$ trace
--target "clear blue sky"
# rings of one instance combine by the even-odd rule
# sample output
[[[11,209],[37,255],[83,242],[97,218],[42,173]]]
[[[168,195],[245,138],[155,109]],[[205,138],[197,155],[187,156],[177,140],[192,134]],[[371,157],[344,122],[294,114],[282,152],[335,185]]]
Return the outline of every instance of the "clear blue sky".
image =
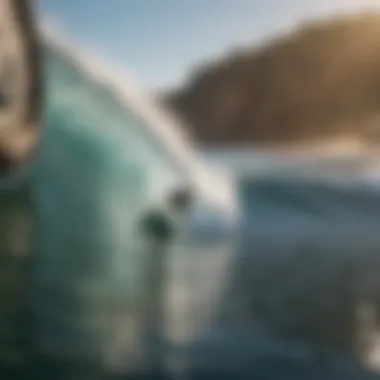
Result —
[[[205,59],[222,54],[240,45],[252,44],[270,35],[278,33],[292,26],[303,19],[322,17],[326,15],[343,11],[350,11],[362,8],[380,6],[380,0],[38,0],[41,16],[59,24],[66,34],[100,52],[108,58],[127,68],[128,72],[132,74],[137,82],[149,89],[161,89],[181,82],[192,67]]]

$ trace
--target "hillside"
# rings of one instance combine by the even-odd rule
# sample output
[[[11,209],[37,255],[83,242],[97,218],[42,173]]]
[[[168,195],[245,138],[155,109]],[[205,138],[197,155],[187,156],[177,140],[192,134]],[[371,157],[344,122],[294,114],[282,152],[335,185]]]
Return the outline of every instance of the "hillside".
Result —
[[[219,61],[201,66],[182,88],[165,96],[165,101],[187,124],[199,142],[211,145],[287,144],[336,138],[356,139],[380,143],[380,14],[367,13],[354,16],[330,19],[323,22],[306,23],[293,32],[250,49],[241,49]]]

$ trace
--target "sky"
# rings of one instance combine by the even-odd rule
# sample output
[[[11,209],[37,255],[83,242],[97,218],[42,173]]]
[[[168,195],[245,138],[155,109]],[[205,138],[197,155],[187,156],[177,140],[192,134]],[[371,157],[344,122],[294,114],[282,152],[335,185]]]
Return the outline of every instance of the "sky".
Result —
[[[288,30],[304,20],[322,18],[338,13],[380,8],[380,0],[37,0],[41,17],[46,22],[53,24],[78,44],[92,51],[100,52],[102,56],[122,67],[133,77],[136,82],[148,90],[157,91],[169,88],[183,83],[197,66],[206,60],[223,56],[237,47],[246,46],[253,46],[265,39]]]

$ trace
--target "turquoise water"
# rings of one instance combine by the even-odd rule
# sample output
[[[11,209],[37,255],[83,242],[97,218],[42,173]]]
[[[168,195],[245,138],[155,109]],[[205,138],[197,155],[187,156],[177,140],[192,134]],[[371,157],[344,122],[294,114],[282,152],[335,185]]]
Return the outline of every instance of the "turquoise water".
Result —
[[[55,344],[52,339],[61,339],[57,347],[72,353],[77,352],[92,355],[90,351],[99,354],[102,346],[106,347],[108,338],[113,336],[111,321],[116,307],[121,309],[134,306],[129,304],[138,283],[132,264],[134,248],[134,230],[130,227],[141,210],[145,185],[137,174],[131,184],[131,174],[124,169],[130,153],[130,141],[125,126],[127,120],[121,108],[110,100],[106,94],[95,91],[89,78],[78,70],[73,62],[48,47],[45,53],[46,90],[45,129],[39,151],[35,174],[35,187],[37,199],[39,234],[37,281],[39,294],[36,307],[39,326],[39,343],[47,350],[54,349]]]

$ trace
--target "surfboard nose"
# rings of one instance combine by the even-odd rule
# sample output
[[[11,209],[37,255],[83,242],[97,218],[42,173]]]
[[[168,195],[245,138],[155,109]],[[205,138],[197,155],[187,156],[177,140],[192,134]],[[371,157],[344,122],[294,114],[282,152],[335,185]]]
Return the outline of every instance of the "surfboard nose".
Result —
[[[0,175],[11,173],[30,161],[38,139],[41,122],[42,100],[42,87],[41,64],[37,19],[34,2],[30,0],[1,0],[0,5],[0,18],[1,22],[0,33],[0,169]]]

